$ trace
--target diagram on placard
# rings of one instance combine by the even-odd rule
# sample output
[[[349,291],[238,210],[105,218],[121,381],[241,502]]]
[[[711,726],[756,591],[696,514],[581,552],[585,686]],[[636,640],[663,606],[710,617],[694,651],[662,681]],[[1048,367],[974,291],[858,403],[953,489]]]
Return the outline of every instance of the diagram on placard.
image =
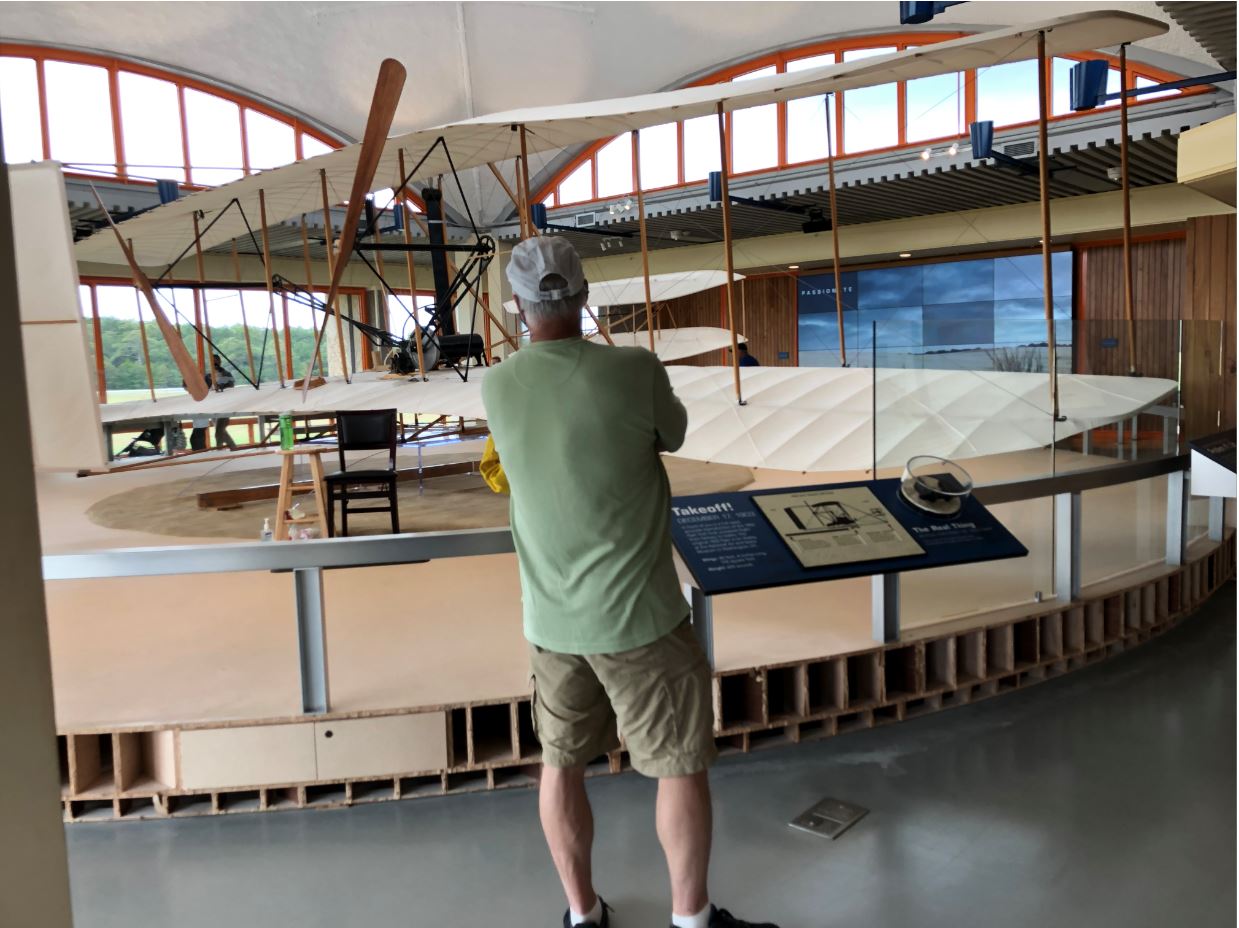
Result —
[[[791,493],[754,495],[753,500],[803,566],[807,568],[919,555],[926,553],[870,490],[864,487],[816,489]]]

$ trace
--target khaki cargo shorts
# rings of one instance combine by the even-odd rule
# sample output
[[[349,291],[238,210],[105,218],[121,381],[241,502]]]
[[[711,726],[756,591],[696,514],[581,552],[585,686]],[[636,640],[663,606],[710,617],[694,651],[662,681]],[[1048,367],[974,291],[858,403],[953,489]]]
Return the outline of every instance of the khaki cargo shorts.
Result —
[[[574,655],[547,651],[529,644],[534,681],[533,723],[542,747],[542,763],[555,768],[580,767],[620,746],[618,732],[622,732],[633,767],[644,775],[656,778],[692,775],[707,768],[718,755],[713,739],[712,672],[688,620],[650,645],[614,654]]]

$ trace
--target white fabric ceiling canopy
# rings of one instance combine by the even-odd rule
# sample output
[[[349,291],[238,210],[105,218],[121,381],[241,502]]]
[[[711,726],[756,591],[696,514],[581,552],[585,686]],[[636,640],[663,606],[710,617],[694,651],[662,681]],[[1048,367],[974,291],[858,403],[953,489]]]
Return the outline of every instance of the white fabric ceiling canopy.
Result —
[[[730,84],[708,85],[618,99],[513,110],[389,138],[373,186],[377,191],[399,183],[398,156],[403,150],[408,169],[427,156],[414,181],[511,159],[521,150],[517,125],[525,125],[529,152],[551,151],[629,131],[714,113],[720,103],[725,111],[1036,57],[1038,33],[1045,32],[1047,55],[1063,55],[1153,37],[1168,29],[1159,21],[1120,11],[1098,11],[1060,17],[1027,26],[1007,28],[920,47],[903,52]],[[205,227],[235,199],[250,217],[258,216],[258,190],[265,190],[268,221],[273,223],[322,209],[318,173],[324,172],[336,199],[342,198],[351,185],[360,149],[356,145],[189,196],[124,222],[125,235],[133,240],[137,260],[144,266],[163,266],[177,257],[191,240],[191,214],[199,212]],[[97,233],[76,245],[78,260],[124,263],[112,235]],[[202,237],[207,248],[240,236],[247,226],[235,209],[224,216]],[[441,136],[450,154],[432,146]]]

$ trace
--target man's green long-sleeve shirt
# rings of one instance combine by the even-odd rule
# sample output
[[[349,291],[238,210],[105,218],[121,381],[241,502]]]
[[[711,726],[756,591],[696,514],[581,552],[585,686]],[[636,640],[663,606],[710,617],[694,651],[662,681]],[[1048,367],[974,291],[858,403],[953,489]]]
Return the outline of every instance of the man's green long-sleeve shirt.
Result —
[[[674,629],[689,614],[672,561],[669,482],[658,452],[677,450],[684,440],[688,414],[673,392],[665,369],[655,355],[642,349],[609,347],[575,338],[531,343],[485,374],[481,391],[492,436],[511,489],[511,522],[521,573],[525,636],[545,650],[578,654],[611,653],[644,646]]]

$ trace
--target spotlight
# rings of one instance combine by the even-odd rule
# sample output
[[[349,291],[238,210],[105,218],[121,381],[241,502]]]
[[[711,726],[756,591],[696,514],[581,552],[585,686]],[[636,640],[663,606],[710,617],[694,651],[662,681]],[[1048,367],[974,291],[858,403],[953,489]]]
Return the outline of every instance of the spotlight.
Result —
[[[948,149],[948,153],[950,156],[954,156],[958,154],[959,148],[958,143],[952,143]]]
[[[911,253],[907,252],[903,252],[899,254],[900,259],[901,258],[905,258],[903,259],[909,258],[911,257]]]
[[[931,149],[927,148],[920,153],[920,158],[926,161],[930,159],[932,153]]]
[[[797,264],[793,264],[788,266],[789,271],[790,270],[795,270],[799,269],[799,265]]]

